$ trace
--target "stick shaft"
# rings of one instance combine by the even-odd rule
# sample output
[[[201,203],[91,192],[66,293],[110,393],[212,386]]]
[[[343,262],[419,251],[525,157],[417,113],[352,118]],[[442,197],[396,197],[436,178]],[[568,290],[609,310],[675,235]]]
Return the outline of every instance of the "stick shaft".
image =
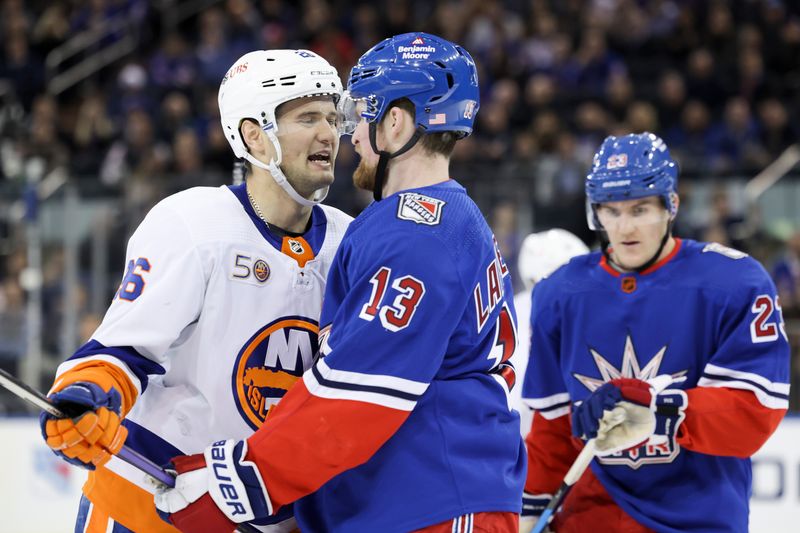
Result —
[[[19,397],[31,403],[41,409],[57,417],[64,417],[65,415],[49,401],[45,395],[21,381],[0,368],[0,385]]]
[[[67,417],[64,413],[51,403],[49,399],[42,393],[1,369],[0,370],[0,385],[19,397],[27,401],[54,416],[61,418]],[[169,473],[146,457],[124,445],[116,455],[120,459],[128,463],[167,486],[171,488],[175,486],[175,478]],[[237,525],[237,531],[247,533],[259,533],[258,529],[247,523]]]
[[[64,413],[51,403],[49,399],[42,393],[4,371],[0,368],[0,385],[21,398],[54,416],[61,418],[67,417]],[[174,487],[174,477],[159,466],[137,452],[123,445],[117,455],[120,459],[130,464],[169,487]]]
[[[593,459],[595,451],[595,439],[590,439],[585,445],[565,476],[560,487],[554,495],[534,526],[531,533],[542,533],[552,519],[558,507],[562,504],[564,499],[571,488],[580,478]]]

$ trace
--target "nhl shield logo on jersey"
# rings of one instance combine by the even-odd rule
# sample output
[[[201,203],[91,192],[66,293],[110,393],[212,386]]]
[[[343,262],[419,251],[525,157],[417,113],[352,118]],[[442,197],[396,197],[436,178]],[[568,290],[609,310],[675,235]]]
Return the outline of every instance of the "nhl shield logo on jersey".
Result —
[[[286,242],[288,242],[289,247],[294,254],[299,255],[303,254],[305,250],[302,244],[298,240],[290,239]]]
[[[447,203],[442,200],[414,193],[402,193],[399,198],[397,217],[402,220],[408,220],[419,224],[432,225],[440,224],[443,206]]]
[[[234,400],[238,410],[246,422],[255,430],[261,426],[271,410],[311,364],[318,349],[318,325],[316,321],[303,317],[292,316],[280,318],[263,327],[249,339],[237,356],[232,379],[232,385]]]
[[[314,251],[308,242],[302,237],[294,237],[284,236],[281,247],[281,252],[295,259],[300,267],[304,267],[306,263],[314,258]]]
[[[629,294],[635,292],[637,287],[637,282],[635,277],[631,276],[626,276],[621,279],[621,288],[623,292]]]

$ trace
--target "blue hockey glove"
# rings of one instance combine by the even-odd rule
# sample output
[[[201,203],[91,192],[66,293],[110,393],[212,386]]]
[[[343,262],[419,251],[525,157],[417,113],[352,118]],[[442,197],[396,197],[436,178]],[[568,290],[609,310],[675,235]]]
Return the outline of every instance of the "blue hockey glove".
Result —
[[[40,424],[43,437],[54,453],[74,465],[92,470],[105,463],[122,448],[127,434],[127,429],[120,423],[121,396],[115,388],[109,387],[107,391],[93,382],[75,382],[48,396],[54,405],[70,418],[57,418],[46,412],[40,414]]]
[[[651,398],[650,387],[645,381],[625,378],[621,378],[604,384],[594,391],[589,397],[574,408],[572,415],[572,425],[573,435],[584,440],[592,439],[597,437],[604,418],[609,413],[624,399],[628,401],[633,401],[643,405],[649,405]]]
[[[160,488],[155,494],[155,503],[160,516],[182,531],[197,533],[212,533],[235,530],[237,524],[254,521],[260,522],[272,514],[273,508],[261,476],[255,464],[245,459],[247,448],[246,441],[224,440],[213,443],[201,454],[174,457],[172,461],[177,476],[174,488]]]
[[[665,444],[673,440],[677,433],[678,429],[685,418],[685,410],[688,405],[688,397],[683,390],[675,389],[667,389],[657,394],[654,404],[656,425],[653,434],[649,439],[648,444],[658,445]]]
[[[660,376],[653,379],[652,383],[630,378],[618,378],[603,385],[592,393],[589,398],[574,408],[572,422],[574,435],[585,440],[594,438],[597,454],[603,456],[638,447],[644,444],[662,444],[667,442],[676,432],[685,415],[684,411],[688,401],[684,392],[680,390],[660,390],[674,380],[669,376]]]

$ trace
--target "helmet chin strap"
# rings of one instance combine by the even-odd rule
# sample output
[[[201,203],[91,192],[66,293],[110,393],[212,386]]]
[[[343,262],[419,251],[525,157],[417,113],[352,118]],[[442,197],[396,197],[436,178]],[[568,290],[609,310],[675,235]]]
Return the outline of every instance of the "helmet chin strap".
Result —
[[[426,128],[421,125],[418,126],[411,138],[407,141],[405,145],[395,152],[391,153],[378,149],[376,141],[377,129],[376,121],[369,124],[369,137],[372,150],[379,155],[379,159],[375,175],[373,191],[373,197],[376,202],[382,200],[382,191],[385,181],[389,160],[399,156],[411,149],[419,140],[424,133]]]
[[[655,254],[647,261],[638,267],[631,269],[631,270],[640,274],[657,262],[671,234],[674,219],[670,219],[668,222],[665,233]],[[608,252],[608,247],[610,243],[604,230],[597,231],[597,232],[601,242],[601,250],[608,263],[621,268],[620,266],[615,263]]]
[[[269,130],[266,133],[276,150],[276,157],[266,164],[254,157],[249,152],[245,152],[244,158],[252,164],[269,172],[276,183],[297,203],[306,207],[312,207],[323,201],[326,197],[329,191],[329,187],[327,186],[316,191],[311,199],[304,198],[294,189],[279,166],[282,159],[282,154],[279,142],[273,131]]]

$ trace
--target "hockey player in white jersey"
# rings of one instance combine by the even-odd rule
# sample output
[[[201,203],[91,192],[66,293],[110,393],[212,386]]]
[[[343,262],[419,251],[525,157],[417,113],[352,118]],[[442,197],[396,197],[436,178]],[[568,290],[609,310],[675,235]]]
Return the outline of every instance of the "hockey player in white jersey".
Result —
[[[252,51],[235,62],[222,81],[218,96],[223,131],[236,156],[247,160],[249,173],[245,184],[215,188],[197,187],[168,197],[153,208],[128,242],[126,273],[98,331],[70,359],[60,365],[49,397],[58,406],[78,408],[84,413],[76,418],[57,419],[44,413],[41,420],[44,439],[57,455],[89,470],[75,531],[176,532],[156,514],[151,488],[143,474],[113,456],[124,445],[163,465],[173,456],[200,452],[212,441],[224,437],[246,438],[262,425],[270,410],[311,364],[317,349],[318,323],[328,270],[351,217],[321,204],[333,179],[333,168],[339,145],[336,108],[342,89],[337,71],[321,57],[307,50]],[[287,531],[295,527],[290,508],[268,521],[267,531]]]
[[[517,313],[518,343],[511,360],[518,376],[524,376],[528,361],[530,345],[530,316],[532,293],[534,285],[576,256],[588,253],[589,249],[582,240],[567,230],[555,228],[548,230],[530,234],[523,240],[518,259],[518,271],[525,287],[514,296],[514,305]],[[524,438],[530,432],[532,420],[532,410],[522,402],[521,395],[522,386],[512,388],[510,395],[513,407],[520,413],[521,434]]]

